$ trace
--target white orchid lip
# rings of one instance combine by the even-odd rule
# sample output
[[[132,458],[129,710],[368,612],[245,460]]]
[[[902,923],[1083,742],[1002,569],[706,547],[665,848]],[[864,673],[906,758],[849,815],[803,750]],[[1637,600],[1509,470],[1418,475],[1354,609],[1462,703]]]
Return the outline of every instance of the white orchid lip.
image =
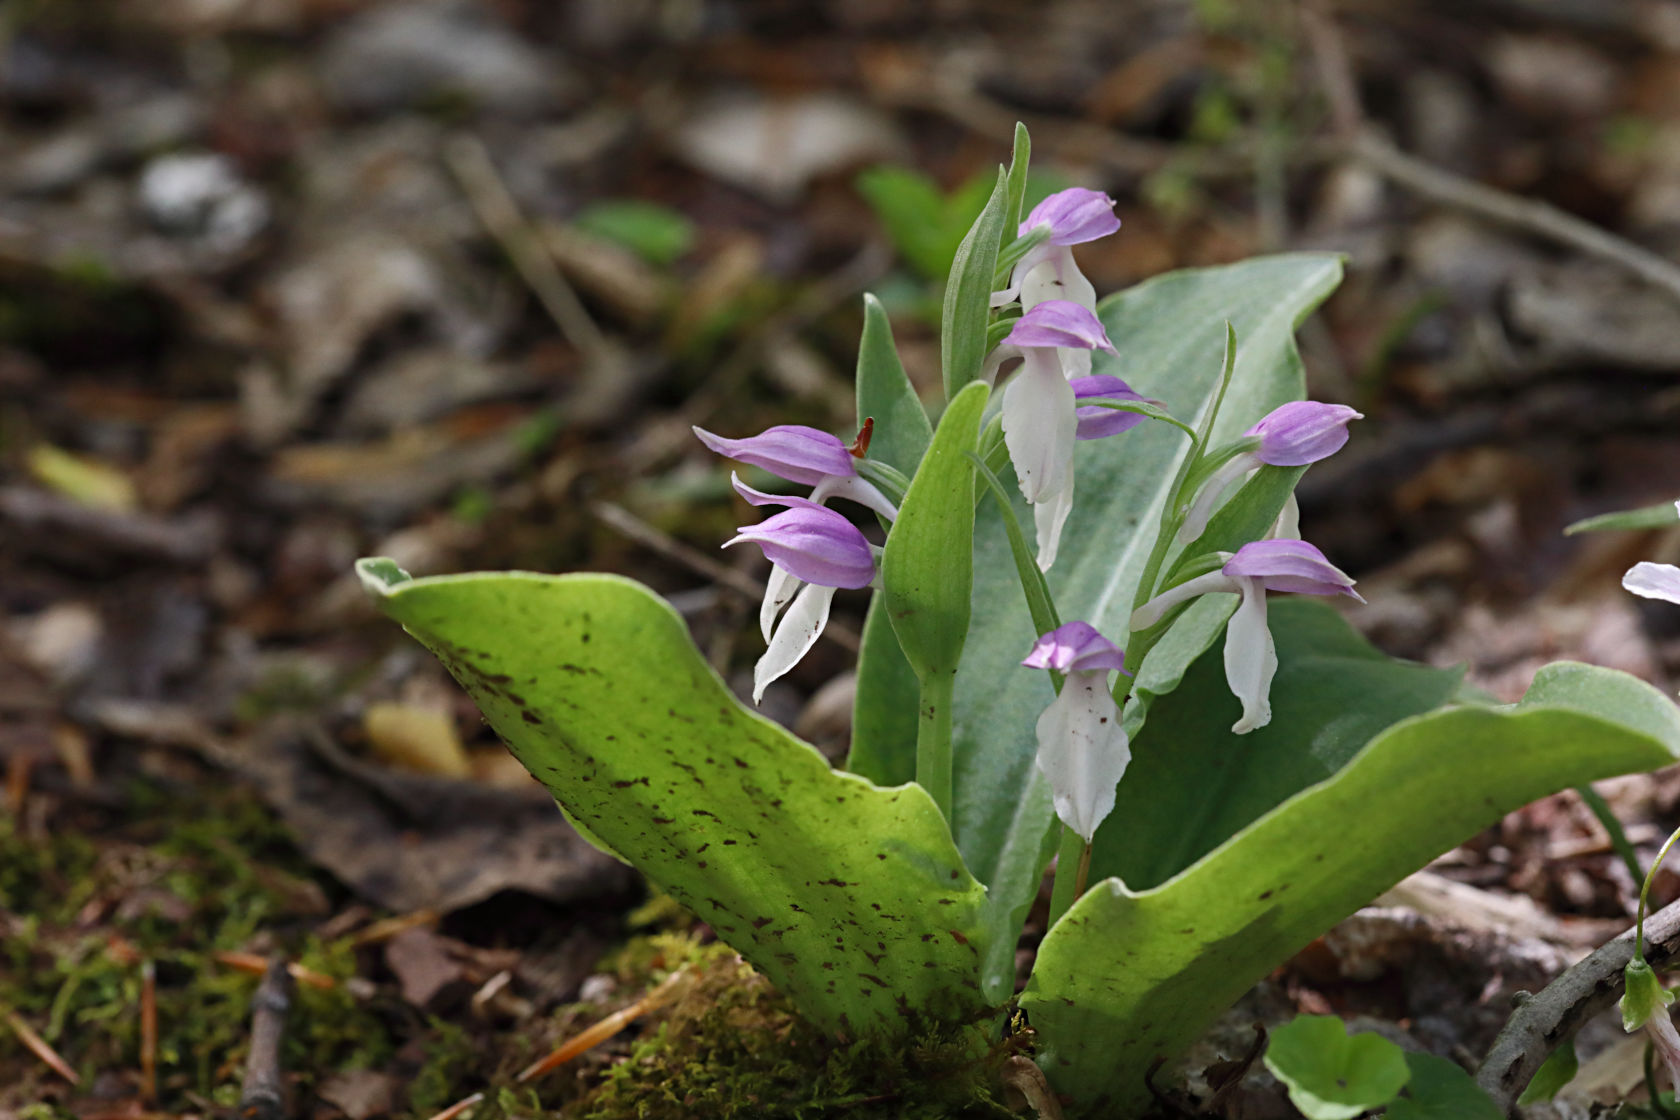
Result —
[[[1680,604],[1680,566],[1643,561],[1634,565],[1623,577],[1622,586],[1628,591],[1640,596]]]
[[[1042,713],[1036,725],[1038,744],[1036,765],[1050,785],[1057,816],[1089,844],[1102,821],[1114,810],[1117,786],[1132,758],[1127,737],[1121,726],[1118,708],[1107,683],[1110,670],[1124,671],[1124,652],[1084,621],[1071,621],[1040,637],[1022,663],[1026,667],[1056,670],[1066,675],[1060,693]]]

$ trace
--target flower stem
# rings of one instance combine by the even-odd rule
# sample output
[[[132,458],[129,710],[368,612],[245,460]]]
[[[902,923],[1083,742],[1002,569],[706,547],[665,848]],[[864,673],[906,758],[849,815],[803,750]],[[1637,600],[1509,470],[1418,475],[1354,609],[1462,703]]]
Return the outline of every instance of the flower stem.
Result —
[[[1060,918],[1084,892],[1087,884],[1092,847],[1076,832],[1064,824],[1058,854],[1049,913],[1049,926],[1053,927]]]
[[[1650,869],[1644,877],[1640,893],[1636,924],[1636,941],[1634,959],[1642,959],[1643,939],[1643,924],[1648,904],[1648,895],[1657,873],[1669,851],[1680,838],[1680,830],[1676,830],[1667,839],[1654,860]]]
[[[954,674],[934,672],[922,680],[919,699],[916,768],[916,780],[928,793],[949,824],[952,818],[952,725],[951,714],[954,686]]]

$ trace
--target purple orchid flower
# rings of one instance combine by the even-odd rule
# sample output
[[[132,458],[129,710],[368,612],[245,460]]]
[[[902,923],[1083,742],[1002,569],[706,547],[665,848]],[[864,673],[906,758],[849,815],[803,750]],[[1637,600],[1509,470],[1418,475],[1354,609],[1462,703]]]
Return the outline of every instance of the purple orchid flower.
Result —
[[[831,434],[804,425],[777,425],[757,435],[740,439],[728,439],[694,426],[693,431],[708,448],[725,457],[756,466],[784,479],[813,487],[811,500],[821,504],[831,497],[845,498],[863,504],[891,521],[897,518],[897,507],[872,484],[858,476],[854,459],[844,442]]]
[[[1095,289],[1077,267],[1069,247],[1101,238],[1119,230],[1122,222],[1113,214],[1114,200],[1099,191],[1076,187],[1052,194],[1039,203],[1021,223],[1017,235],[1024,236],[1042,227],[1048,230],[1047,239],[1023,256],[1012,271],[1009,288],[992,296],[993,306],[1001,306],[1018,298],[1026,311],[1047,300],[1069,300],[1095,312]]]
[[[1236,592],[1242,598],[1228,625],[1224,656],[1228,684],[1243,706],[1243,714],[1231,730],[1241,735],[1266,725],[1270,720],[1269,688],[1278,666],[1275,646],[1266,623],[1266,593],[1270,591],[1327,596],[1344,595],[1365,602],[1353,589],[1354,581],[1328,561],[1321,551],[1304,541],[1273,539],[1244,544],[1235,554],[1225,554],[1221,568],[1166,590],[1138,609],[1130,619],[1133,631],[1153,626],[1173,607],[1205,593]]]
[[[1075,389],[1066,372],[1066,355],[1079,354],[1088,362],[1091,349],[1114,350],[1101,323],[1086,308],[1062,299],[1039,303],[1018,319],[992,358],[994,365],[1018,355],[1023,362],[1004,388],[1001,411],[1004,436],[1022,493],[1034,508],[1039,566],[1046,571],[1054,563],[1062,528],[1071,509],[1073,493],[1073,448],[1079,432]]]
[[[1037,720],[1038,751],[1035,762],[1050,784],[1057,817],[1089,843],[1099,825],[1114,808],[1117,787],[1130,761],[1129,739],[1121,727],[1118,708],[1108,684],[1110,670],[1125,672],[1123,652],[1086,622],[1073,620],[1040,637],[1022,663],[1025,667],[1051,669],[1065,674],[1062,690]]]
[[[1244,432],[1239,449],[1213,472],[1200,487],[1183,520],[1177,539],[1185,545],[1202,535],[1216,507],[1235,483],[1262,465],[1301,466],[1317,462],[1340,450],[1348,440],[1347,425],[1363,416],[1349,406],[1310,401],[1296,401],[1279,406]]]
[[[1122,433],[1142,423],[1147,418],[1139,413],[1092,406],[1083,406],[1076,409],[1076,440],[1088,440],[1101,438]],[[1121,378],[1110,375],[1092,375],[1071,380],[1076,402],[1098,399],[1147,403],[1153,403],[1134,391]]]
[[[745,542],[757,544],[773,565],[760,615],[761,628],[768,647],[754,669],[754,703],[760,702],[766,686],[792,669],[816,641],[828,619],[835,589],[868,587],[878,572],[874,551],[859,529],[841,514],[806,498],[769,494],[753,489],[732,476],[733,487],[754,506],[779,505],[789,507],[756,525],[742,528],[723,547]],[[789,607],[778,623],[776,618],[784,606]]]

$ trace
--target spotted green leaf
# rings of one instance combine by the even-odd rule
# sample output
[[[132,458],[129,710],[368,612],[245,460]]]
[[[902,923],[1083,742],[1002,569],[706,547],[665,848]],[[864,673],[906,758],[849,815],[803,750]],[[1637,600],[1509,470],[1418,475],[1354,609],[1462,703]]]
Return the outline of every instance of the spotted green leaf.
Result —
[[[575,820],[695,913],[775,983],[815,1022],[837,1031],[899,1035],[919,1020],[963,1021],[985,1013],[976,967],[985,943],[979,915],[985,891],[967,872],[929,795],[913,784],[887,789],[830,768],[817,751],[741,705],[696,651],[679,616],[663,601],[630,579],[594,574],[551,576],[514,572],[408,579],[389,560],[364,560],[357,569],[381,608],[433,652],[465,688],[512,751]]]

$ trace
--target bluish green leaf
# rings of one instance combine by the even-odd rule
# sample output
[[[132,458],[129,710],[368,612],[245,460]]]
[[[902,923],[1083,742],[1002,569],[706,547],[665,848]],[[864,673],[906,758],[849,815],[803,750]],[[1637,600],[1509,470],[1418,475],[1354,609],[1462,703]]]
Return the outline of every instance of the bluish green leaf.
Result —
[[[918,1015],[950,1023],[987,1013],[975,972],[986,938],[979,919],[984,889],[967,873],[932,800],[915,784],[888,789],[830,769],[818,751],[740,705],[695,649],[678,614],[639,584],[615,576],[491,573],[404,580],[389,561],[371,560],[357,569],[383,610],[435,653],[472,696],[494,729],[572,817],[702,919],[785,992],[810,1019],[832,1030],[899,1036]]]
[[[1405,1058],[1411,1074],[1403,1095],[1391,1105],[1387,1113],[1387,1120],[1505,1120],[1505,1114],[1464,1069],[1447,1059],[1428,1054],[1406,1053]]]
[[[882,305],[871,293],[864,296],[864,326],[860,342],[856,374],[856,403],[859,423],[873,416],[875,426],[868,457],[883,461],[912,477],[932,436],[932,428],[921,402],[905,372],[894,343],[890,322]]]
[[[1680,511],[1674,501],[1667,501],[1633,510],[1612,512],[1577,521],[1566,527],[1564,531],[1567,536],[1583,532],[1614,530],[1632,530],[1658,528],[1680,523]]]
[[[1572,1037],[1567,1039],[1552,1052],[1536,1072],[1518,1099],[1517,1104],[1523,1106],[1554,1099],[1556,1095],[1574,1079],[1579,1069],[1579,1062],[1575,1046],[1575,1041]]]
[[[953,261],[945,291],[941,324],[941,359],[946,399],[953,399],[963,387],[979,378],[985,358],[992,286],[1007,199],[1007,175],[1000,166],[989,200],[960,244]]]
[[[980,421],[990,390],[977,381],[964,388],[947,408],[912,483],[887,541],[881,564],[882,595],[898,644],[919,682],[916,780],[925,786],[937,805],[948,815],[951,797],[951,727],[954,678],[966,639],[970,614],[974,515],[974,472],[970,456],[978,445]]]
[[[1393,1101],[1411,1075],[1405,1052],[1389,1040],[1371,1032],[1349,1036],[1341,1019],[1332,1015],[1301,1015],[1272,1032],[1265,1057],[1266,1067],[1286,1085],[1291,1101],[1308,1120],[1348,1120]]]
[[[1007,174],[1006,201],[1000,233],[1000,246],[1016,239],[1017,231],[1023,216],[1023,205],[1027,189],[1031,148],[1030,136],[1025,125],[1018,121],[1015,126],[1012,155]]]
[[[674,262],[692,247],[695,237],[694,224],[681,213],[656,203],[632,199],[613,199],[590,204],[574,216],[573,224],[582,231],[619,244],[655,264],[666,265]]]
[[[1166,881],[1136,891],[1113,877],[1094,886],[1045,937],[1021,1003],[1040,1038],[1039,1060],[1058,1091],[1074,1095],[1094,1115],[1121,1113],[1148,1098],[1143,1076],[1157,1058],[1172,1060],[1258,979],[1338,921],[1438,855],[1536,797],[1622,773],[1655,769],[1680,757],[1680,710],[1656,689],[1618,672],[1569,663],[1547,666],[1519,705],[1447,707],[1397,723],[1374,738],[1332,776],[1289,797]],[[1151,733],[1166,706],[1191,686],[1159,702],[1144,734]],[[1301,753],[1311,755],[1318,740],[1305,739]],[[1140,834],[1139,848],[1155,841]]]

